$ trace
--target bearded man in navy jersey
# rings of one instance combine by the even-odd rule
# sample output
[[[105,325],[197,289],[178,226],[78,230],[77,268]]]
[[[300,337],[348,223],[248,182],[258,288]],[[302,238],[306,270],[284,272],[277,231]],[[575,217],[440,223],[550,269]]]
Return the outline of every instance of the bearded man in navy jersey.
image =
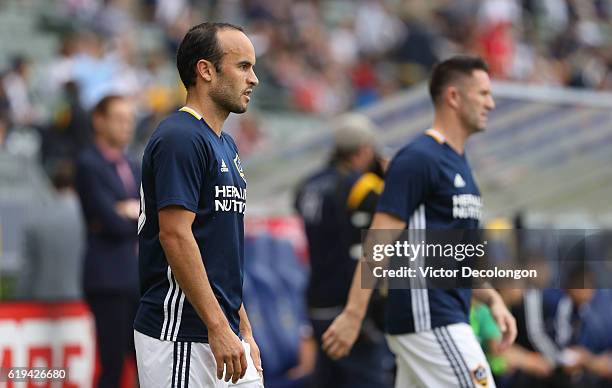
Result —
[[[141,210],[138,227],[140,248],[139,257],[140,280],[142,296],[134,325],[139,379],[142,387],[228,387],[236,384],[245,388],[263,387],[260,357],[242,301],[244,261],[244,230],[243,221],[246,203],[246,181],[235,142],[221,129],[229,113],[246,112],[252,90],[259,82],[254,72],[255,56],[253,45],[240,27],[224,23],[203,23],[190,29],[179,46],[177,54],[177,69],[187,91],[186,105],[160,123],[145,148],[142,165]]]
[[[452,229],[478,229],[480,222],[482,204],[479,191],[466,158],[464,147],[468,137],[485,129],[489,112],[494,108],[487,65],[480,58],[468,56],[456,56],[438,64],[433,70],[430,83],[430,93],[435,109],[433,126],[401,149],[391,162],[385,178],[385,187],[370,229],[401,230]],[[387,342],[397,358],[396,387],[454,387],[495,386],[489,366],[469,323],[470,300],[472,295],[488,305],[502,332],[502,348],[511,344],[517,335],[515,321],[497,292],[490,288],[477,289],[435,289],[422,284],[406,289],[389,289],[386,319]],[[372,290],[361,287],[361,262],[356,270],[346,306],[323,336],[323,348],[333,359],[347,355],[358,335]]]

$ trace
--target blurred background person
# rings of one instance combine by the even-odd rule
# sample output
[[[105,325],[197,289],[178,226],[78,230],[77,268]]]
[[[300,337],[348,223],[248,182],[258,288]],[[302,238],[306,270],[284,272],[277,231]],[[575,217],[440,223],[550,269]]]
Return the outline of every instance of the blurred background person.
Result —
[[[29,218],[26,224],[22,243],[24,260],[20,272],[18,291],[18,298],[26,300],[51,301],[55,302],[80,300],[83,296],[81,283],[82,269],[82,261],[85,244],[85,228],[77,195],[74,189],[74,165],[69,161],[64,160],[55,165],[51,176],[52,184],[54,189],[50,198],[43,204],[30,209]]]
[[[55,118],[42,134],[41,159],[44,167],[52,165],[58,160],[68,159],[74,161],[81,152],[92,143],[93,133],[89,112],[84,109],[80,102],[78,85],[74,81],[70,81],[63,85],[62,93],[57,96],[58,105],[56,109]]]
[[[9,118],[7,113],[0,110],[0,151],[2,151],[3,150],[5,141],[9,127]]]
[[[606,355],[599,356],[591,352],[595,344],[587,339],[592,332],[592,321],[598,315],[591,306],[595,293],[592,273],[582,265],[571,267],[563,281],[563,289],[504,289],[500,292],[517,319],[518,334],[516,343],[509,349],[501,353],[497,351],[495,341],[489,347],[501,387],[516,387],[523,386],[548,388],[549,387],[598,387],[598,379],[606,379],[607,368],[601,368]],[[589,360],[594,362],[593,373],[588,366]],[[600,337],[599,343],[606,340]]]
[[[500,289],[500,294],[511,310],[513,314],[517,319],[517,328],[518,332],[517,341],[508,349],[503,352],[499,352],[499,340],[494,337],[489,338],[488,343],[482,345],[489,361],[497,384],[501,388],[508,387],[521,386],[521,379],[545,379],[552,375],[555,365],[527,339],[524,306],[524,290],[517,288],[513,289]],[[530,326],[535,322],[542,322],[542,311],[538,312],[530,308]],[[551,341],[548,333],[544,334],[540,332],[537,337],[540,341]],[[530,304],[536,305],[540,296],[536,294],[530,298]],[[491,333],[495,332],[492,328]]]
[[[299,186],[295,203],[296,209],[303,220],[307,238],[310,258],[310,277],[307,293],[308,312],[318,346],[317,360],[312,383],[314,387],[389,387],[389,371],[392,360],[380,329],[371,318],[365,322],[359,339],[349,356],[339,361],[332,360],[321,349],[321,337],[336,316],[341,313],[346,300],[357,261],[361,258],[361,230],[368,227],[379,196],[383,189],[382,170],[378,165],[376,150],[376,134],[374,125],[367,117],[357,114],[348,114],[339,117],[333,124],[335,144],[329,163],[309,177]]]
[[[91,115],[95,137],[94,143],[80,154],[77,163],[76,184],[87,226],[87,246],[84,265],[83,286],[86,300],[95,318],[98,348],[101,362],[101,373],[98,383],[99,387],[118,387],[125,357],[134,357],[133,332],[132,326],[139,297],[137,263],[137,222],[139,211],[139,199],[140,174],[137,167],[129,161],[124,152],[132,137],[134,129],[134,107],[130,100],[118,95],[110,95],[101,99],[95,106]]]
[[[31,73],[31,62],[23,56],[18,55],[12,59],[11,68],[2,78],[2,87],[6,96],[10,113],[10,117],[13,123],[18,126],[29,126],[34,123],[37,118],[37,114],[31,100],[29,84]]]
[[[254,153],[260,149],[265,141],[265,134],[262,130],[260,120],[255,113],[249,113],[239,118],[237,128],[235,131],[235,142],[242,155],[246,157]]]

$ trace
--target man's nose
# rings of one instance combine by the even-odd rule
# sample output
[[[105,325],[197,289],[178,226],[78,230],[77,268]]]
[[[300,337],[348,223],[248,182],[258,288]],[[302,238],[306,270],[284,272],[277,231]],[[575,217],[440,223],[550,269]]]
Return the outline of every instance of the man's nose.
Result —
[[[259,81],[254,71],[252,69],[247,80],[248,83],[253,86],[257,86],[259,83]]]

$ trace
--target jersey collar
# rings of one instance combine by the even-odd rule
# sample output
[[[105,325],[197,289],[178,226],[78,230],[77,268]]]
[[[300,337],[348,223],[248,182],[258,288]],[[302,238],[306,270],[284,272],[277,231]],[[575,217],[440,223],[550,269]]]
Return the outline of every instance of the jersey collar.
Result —
[[[190,114],[198,120],[203,122],[206,128],[212,132],[217,138],[221,138],[222,134],[217,135],[209,125],[198,112],[191,108],[186,106],[183,106],[183,107],[178,110],[184,112],[185,112]]]
[[[179,111],[186,112],[190,114],[196,118],[198,120],[202,120],[202,116],[193,109],[189,107],[185,106],[183,106],[183,107],[179,109]]]
[[[438,131],[432,128],[425,130],[425,133],[435,139],[439,144],[443,144],[446,142],[446,138]]]

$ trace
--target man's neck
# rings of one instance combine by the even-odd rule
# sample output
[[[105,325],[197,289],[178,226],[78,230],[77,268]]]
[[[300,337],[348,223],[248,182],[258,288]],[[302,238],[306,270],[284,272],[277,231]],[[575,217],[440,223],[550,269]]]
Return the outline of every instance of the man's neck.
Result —
[[[95,142],[99,149],[105,154],[109,154],[109,156],[113,157],[113,158],[123,154],[123,149],[111,143],[102,137],[97,136],[99,137],[96,137]]]
[[[461,155],[464,153],[465,147],[465,143],[469,135],[467,131],[463,127],[457,118],[453,117],[446,117],[441,114],[436,114],[433,124],[432,129],[440,133],[445,138],[445,142],[456,152]]]
[[[229,114],[229,112],[219,108],[217,104],[213,102],[207,94],[202,92],[194,87],[188,92],[185,106],[186,106],[192,109],[205,119],[204,120],[217,135],[217,136],[221,136],[223,125]]]
[[[334,165],[337,170],[341,173],[343,174],[347,174],[355,170],[349,161],[339,161],[334,164]]]

